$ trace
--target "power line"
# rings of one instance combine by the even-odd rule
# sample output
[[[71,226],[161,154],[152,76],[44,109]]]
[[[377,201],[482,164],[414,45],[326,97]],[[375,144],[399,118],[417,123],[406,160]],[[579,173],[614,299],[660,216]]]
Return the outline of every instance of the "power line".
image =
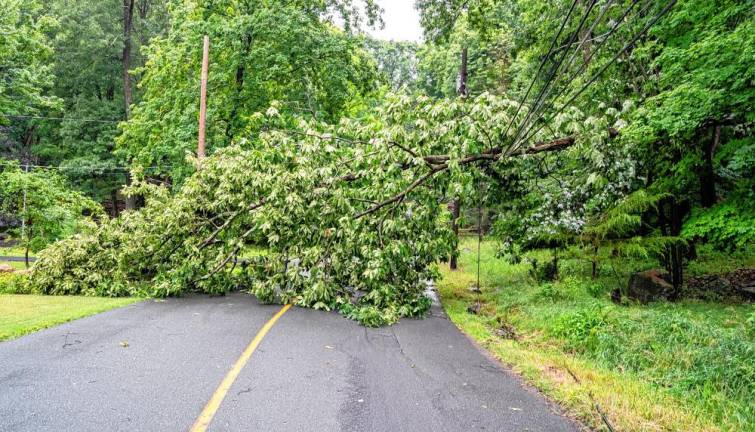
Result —
[[[603,39],[598,43],[596,48],[592,50],[581,66],[569,79],[559,92],[552,100],[554,102],[564,95],[576,78],[582,74],[585,71],[593,57],[602,51],[608,38],[619,28],[636,4],[639,3],[639,0],[633,0],[629,7],[625,10],[614,26],[606,33],[602,35]],[[530,125],[522,136],[527,137],[529,133],[532,129],[543,117],[541,113],[543,109],[538,109],[537,119],[530,123]],[[653,2],[650,0],[640,12],[641,15]],[[584,39],[580,44],[580,48],[584,42]],[[593,24],[593,28],[597,22],[597,21]],[[579,50],[579,46],[575,52],[575,53]],[[574,54],[571,60],[573,61]],[[513,144],[516,146],[517,142]]]
[[[579,89],[575,94],[571,96],[569,100],[563,104],[559,110],[548,118],[544,123],[549,123],[577,98],[605,72],[618,58],[632,47],[641,37],[645,35],[650,28],[669,12],[672,7],[676,4],[677,0],[670,0],[664,8],[654,17],[646,25],[640,32],[636,35],[610,60],[595,74],[591,78],[588,82]],[[541,130],[545,126],[541,125],[538,129],[524,137],[520,142],[530,139]]]
[[[9,161],[4,161],[0,160],[0,165],[9,166],[22,165],[26,167],[32,168],[49,169],[61,171],[68,171],[72,172],[79,171],[98,172],[123,173],[129,172],[133,167],[123,166],[112,166],[100,168],[92,167],[67,167],[51,165],[20,164]],[[174,165],[166,165],[164,166],[157,166],[143,167],[141,168],[146,170],[153,169],[157,170],[167,168],[172,168]]]
[[[554,37],[549,48],[548,52],[541,62],[535,75],[531,81],[525,94],[520,100],[516,112],[509,122],[507,127],[502,136],[505,140],[505,138],[520,112],[525,100],[527,99],[536,81],[548,59],[553,54],[553,50],[571,15],[576,6],[578,0],[574,0],[558,31]]]
[[[597,17],[586,31],[569,58],[563,69],[562,75],[566,73],[574,62],[577,55],[584,46],[587,41],[588,37],[602,20],[606,13],[613,4],[614,0],[607,0]],[[529,126],[534,118],[541,119],[541,112],[550,94],[560,79],[557,79],[553,82],[554,86],[548,86],[542,97],[537,103],[530,113],[531,115],[521,126],[510,147],[515,147],[517,144],[517,139],[523,130],[530,130]],[[574,34],[567,46],[573,45],[576,37],[580,32],[583,21],[580,26]],[[585,14],[586,19],[594,6],[597,2],[594,1]],[[576,76],[575,74],[562,89],[567,87]],[[568,49],[563,52],[562,60],[568,51]],[[586,59],[583,64],[587,63]]]
[[[538,110],[551,86],[559,72],[568,53],[568,50],[564,50],[558,61],[545,84],[541,89],[534,104],[534,108],[528,112],[523,121],[519,126],[511,143],[508,147],[509,150],[514,147],[521,133],[531,119],[534,113]],[[573,43],[582,29],[597,1],[598,0],[592,0],[588,6],[577,28],[573,33],[569,40],[569,44]],[[579,49],[579,45],[575,51],[575,52],[576,53]]]
[[[123,120],[92,119],[75,118],[67,117],[54,117],[31,115],[18,115],[0,114],[0,117],[3,117],[15,119],[32,119],[51,120],[62,121],[67,120],[85,122],[108,123],[119,123]]]

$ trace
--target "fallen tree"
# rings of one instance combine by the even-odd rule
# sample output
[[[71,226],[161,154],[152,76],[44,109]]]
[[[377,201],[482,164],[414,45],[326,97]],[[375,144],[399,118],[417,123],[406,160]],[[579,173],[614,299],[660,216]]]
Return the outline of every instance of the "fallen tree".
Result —
[[[290,303],[317,309],[335,309],[367,325],[381,325],[424,313],[430,305],[424,294],[427,281],[436,277],[435,262],[449,254],[452,243],[444,199],[472,186],[470,174],[476,168],[516,154],[534,154],[563,149],[575,144],[575,138],[544,141],[525,149],[500,149],[488,138],[509,119],[513,103],[484,95],[472,104],[400,97],[379,111],[379,121],[369,125],[346,121],[336,127],[301,122],[292,127],[290,119],[280,118],[274,108],[260,118],[259,138],[217,151],[176,192],[138,180],[129,192],[146,196],[146,207],[106,222],[97,229],[58,243],[42,252],[29,277],[31,289],[48,294],[173,296],[189,290],[219,295],[235,288],[247,289],[263,301]],[[471,111],[479,114],[471,120]]]

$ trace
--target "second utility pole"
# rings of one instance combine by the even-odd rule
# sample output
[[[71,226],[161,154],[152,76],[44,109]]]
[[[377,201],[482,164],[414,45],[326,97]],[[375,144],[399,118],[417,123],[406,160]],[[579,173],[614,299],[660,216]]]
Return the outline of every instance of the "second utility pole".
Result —
[[[207,87],[209,63],[209,36],[204,36],[202,68],[201,75],[200,115],[199,118],[199,138],[197,154],[198,160],[200,161],[205,158],[206,148],[206,135]]]

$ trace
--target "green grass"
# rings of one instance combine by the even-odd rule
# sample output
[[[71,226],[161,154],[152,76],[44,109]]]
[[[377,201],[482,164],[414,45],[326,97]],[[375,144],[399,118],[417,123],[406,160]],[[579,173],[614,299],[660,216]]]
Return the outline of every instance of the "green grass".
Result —
[[[26,269],[25,263],[23,262],[18,262],[12,261],[12,262],[0,260],[0,264],[4,264],[8,265],[17,270],[22,270]]]
[[[25,253],[25,249],[22,247],[18,246],[14,246],[12,247],[0,247],[0,256],[14,256],[23,257]]]
[[[66,296],[12,295],[0,294],[0,341],[19,337],[32,332],[119,307],[138,302],[140,299],[122,299]]]
[[[13,247],[0,247],[0,256],[5,256],[24,257],[24,249],[20,247],[17,246]],[[0,260],[0,264],[5,264],[9,265],[17,270],[22,270],[26,268],[25,263],[23,262],[12,262]]]
[[[624,306],[614,305],[609,298],[610,289],[627,282],[630,271],[649,268],[654,262],[622,261],[613,267],[603,266],[600,277],[594,281],[590,279],[590,264],[575,258],[562,259],[560,280],[553,283],[536,283],[529,275],[530,263],[513,265],[495,257],[496,243],[486,241],[482,248],[481,269],[482,295],[474,295],[468,288],[475,283],[476,261],[476,240],[464,239],[461,245],[461,271],[444,273],[439,289],[449,316],[462,329],[591,426],[600,429],[603,425],[591,401],[590,393],[619,430],[750,430],[755,422],[755,411],[751,403],[755,396],[755,306],[691,301]],[[714,268],[723,271],[754,264],[752,255],[727,256],[708,253],[689,272],[697,275]],[[515,327],[518,340],[502,340],[494,331],[503,324]],[[467,306],[479,299],[483,305],[481,315],[467,313]],[[541,263],[548,259],[548,253],[538,251],[535,255]]]

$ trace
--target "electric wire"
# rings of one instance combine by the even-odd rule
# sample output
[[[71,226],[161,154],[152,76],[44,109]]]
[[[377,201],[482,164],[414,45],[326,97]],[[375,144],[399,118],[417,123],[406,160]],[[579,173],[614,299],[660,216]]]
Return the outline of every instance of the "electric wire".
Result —
[[[545,84],[541,89],[536,98],[533,109],[529,110],[523,121],[517,129],[513,139],[507,148],[507,152],[513,148],[522,131],[531,119],[534,112],[543,101],[546,93],[549,89],[552,83],[556,80],[565,59],[568,53],[568,50],[564,50],[552,71],[547,79]],[[589,4],[577,28],[572,34],[568,43],[572,44],[578,36],[589,16],[597,1],[598,0],[592,0]],[[575,51],[575,52],[579,50],[579,46]]]
[[[611,65],[617,61],[619,57],[629,50],[636,42],[648,32],[650,28],[656,24],[662,17],[666,15],[677,2],[677,0],[670,0],[662,10],[647,23],[641,31],[637,34],[617,53],[604,65],[574,94],[553,114],[543,123],[550,123],[555,117],[563,112],[565,108],[572,104],[582,93],[599,79]],[[535,131],[526,135],[520,142],[525,142],[530,139],[545,127],[541,124]]]
[[[594,30],[596,26],[600,23],[607,12],[613,4],[614,0],[607,0],[596,19],[592,23],[583,36],[569,58],[564,67],[562,75],[566,73],[571,67],[578,54],[583,48],[588,39],[588,37]],[[550,94],[556,86],[559,80],[557,79],[552,86],[549,86],[543,96],[531,111],[532,115],[529,119],[529,122],[524,122],[518,134],[512,142],[509,148],[515,148],[518,144],[516,140],[523,130],[530,130],[533,118],[536,121],[540,119],[542,110],[546,103]],[[578,74],[572,77],[563,88],[567,88]],[[591,12],[588,9],[586,16]],[[571,41],[568,45],[574,45]],[[564,53],[565,55],[568,51],[568,48]],[[583,64],[587,64],[587,59]],[[575,35],[580,31],[578,30]]]
[[[634,0],[609,31],[602,36],[603,38],[590,53],[579,68],[569,79],[556,96],[552,98],[552,102],[549,104],[551,109],[554,102],[563,96],[565,92],[569,89],[571,85],[578,77],[584,73],[593,58],[602,51],[606,44],[605,43],[612,34],[624,23],[626,18],[639,0]],[[529,133],[532,129],[543,117],[542,112],[542,107],[538,112],[537,117],[529,126],[522,136],[529,138]],[[654,2],[650,0],[641,11],[641,15]],[[526,139],[522,139],[519,143],[514,143],[513,148],[517,148],[517,145]]]
[[[578,0],[574,0],[570,8],[560,26],[558,31],[551,42],[548,52],[541,62],[536,73],[530,83],[524,95],[520,100],[516,111],[509,122],[504,132],[501,136],[504,140],[520,112],[525,100],[529,97],[529,95],[543,68],[552,54],[560,36],[577,4]]]

